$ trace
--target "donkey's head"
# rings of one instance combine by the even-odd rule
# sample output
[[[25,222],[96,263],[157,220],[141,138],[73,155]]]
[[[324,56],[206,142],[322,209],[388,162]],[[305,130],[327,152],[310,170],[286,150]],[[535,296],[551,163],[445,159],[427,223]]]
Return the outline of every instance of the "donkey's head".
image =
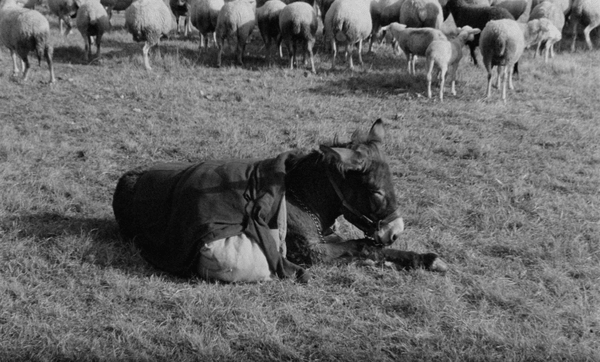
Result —
[[[377,244],[388,245],[395,241],[404,228],[403,220],[399,211],[389,166],[383,157],[380,147],[383,141],[384,133],[383,122],[379,119],[374,124],[367,135],[355,132],[350,142],[346,144],[333,146],[321,146],[321,151],[333,166],[326,172],[331,183],[342,203],[342,213],[347,220],[365,232],[366,236],[374,239]]]

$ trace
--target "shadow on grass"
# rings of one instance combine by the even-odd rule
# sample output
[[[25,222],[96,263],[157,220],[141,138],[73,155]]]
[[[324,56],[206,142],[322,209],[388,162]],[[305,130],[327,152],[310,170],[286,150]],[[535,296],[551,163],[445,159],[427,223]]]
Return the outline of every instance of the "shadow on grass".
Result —
[[[333,70],[327,70],[324,72],[333,73],[338,73],[347,72],[351,74],[344,78],[339,78],[315,87],[309,91],[319,94],[344,96],[353,94],[360,95],[366,95],[374,97],[385,97],[403,95],[411,97],[419,94],[426,93],[426,80],[424,74],[418,74],[415,76],[409,75],[401,70],[397,71],[381,71],[377,72],[365,71],[353,71],[341,68]]]
[[[180,282],[189,282],[189,280],[165,273],[153,267],[144,260],[132,242],[122,240],[115,219],[75,217],[49,212],[7,217],[0,220],[0,227],[5,230],[16,229],[18,238],[34,238],[42,249],[41,254],[50,254],[47,249],[57,249],[54,253],[58,252],[63,253],[80,254],[82,263],[90,263],[102,268],[110,267],[121,270],[127,273],[144,277],[160,274],[171,281]],[[73,249],[77,249],[77,243],[81,243],[85,240],[91,241],[91,245],[78,252],[68,251],[69,242],[73,243]]]

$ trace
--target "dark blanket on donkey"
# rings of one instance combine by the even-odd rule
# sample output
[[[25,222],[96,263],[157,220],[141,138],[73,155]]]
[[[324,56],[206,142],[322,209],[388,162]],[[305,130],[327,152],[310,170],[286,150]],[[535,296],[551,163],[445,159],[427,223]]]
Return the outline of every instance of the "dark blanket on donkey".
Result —
[[[245,233],[259,244],[265,254],[271,270],[280,278],[297,276],[302,279],[307,277],[303,269],[283,258],[268,227],[276,228],[277,213],[285,188],[286,163],[294,158],[294,154],[289,152],[272,159],[256,160],[207,161],[200,163],[173,163],[159,164],[151,168],[140,177],[136,185],[133,206],[136,234],[135,241],[145,259],[158,268],[176,274],[191,274],[201,247],[208,242]]]

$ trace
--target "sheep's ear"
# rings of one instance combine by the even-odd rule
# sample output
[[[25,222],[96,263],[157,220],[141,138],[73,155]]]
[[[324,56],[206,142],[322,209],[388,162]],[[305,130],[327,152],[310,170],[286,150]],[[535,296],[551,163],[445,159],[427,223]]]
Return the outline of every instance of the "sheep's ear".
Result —
[[[473,29],[470,32],[471,35],[475,35],[481,33],[481,30],[477,28]]]

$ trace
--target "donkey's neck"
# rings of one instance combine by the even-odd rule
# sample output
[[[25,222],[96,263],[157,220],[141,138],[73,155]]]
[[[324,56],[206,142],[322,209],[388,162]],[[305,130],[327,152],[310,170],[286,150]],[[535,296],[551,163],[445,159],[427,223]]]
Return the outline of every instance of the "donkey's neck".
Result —
[[[336,218],[341,215],[341,208],[342,204],[331,184],[327,175],[327,168],[329,167],[323,160],[322,155],[316,152],[312,152],[299,160],[294,168],[290,171],[286,177],[286,188],[292,195],[291,202],[298,205],[301,209],[308,208],[311,213],[318,217],[321,223],[322,230],[328,228],[334,223]]]

